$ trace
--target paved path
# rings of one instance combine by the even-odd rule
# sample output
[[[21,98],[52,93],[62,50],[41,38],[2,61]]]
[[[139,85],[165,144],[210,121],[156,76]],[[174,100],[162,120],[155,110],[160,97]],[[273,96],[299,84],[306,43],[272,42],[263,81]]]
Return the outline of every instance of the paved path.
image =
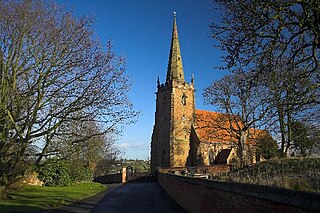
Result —
[[[101,193],[95,196],[78,202],[73,205],[64,207],[58,210],[50,211],[51,212],[58,212],[63,213],[72,212],[83,213],[94,212],[101,213],[99,212],[116,213],[125,213],[130,212],[137,213],[162,212],[166,213],[185,212],[182,208],[169,198],[165,191],[160,187],[158,183],[154,182],[131,182],[122,185],[120,184],[116,184],[108,185],[110,190]]]

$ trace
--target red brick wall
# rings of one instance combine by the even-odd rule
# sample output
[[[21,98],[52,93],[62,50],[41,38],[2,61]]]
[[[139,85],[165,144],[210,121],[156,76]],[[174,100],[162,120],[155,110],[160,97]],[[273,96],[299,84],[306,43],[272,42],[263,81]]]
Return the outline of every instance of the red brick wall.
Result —
[[[189,212],[260,212],[316,212],[320,211],[320,194],[302,192],[263,186],[259,186],[250,184],[230,183],[198,179],[186,177],[182,177],[168,174],[158,173],[158,181],[170,197]]]

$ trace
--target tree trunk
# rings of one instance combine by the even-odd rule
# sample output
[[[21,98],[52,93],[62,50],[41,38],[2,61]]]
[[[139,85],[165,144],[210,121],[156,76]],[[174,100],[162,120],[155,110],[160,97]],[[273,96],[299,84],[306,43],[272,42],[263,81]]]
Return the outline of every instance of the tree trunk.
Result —
[[[0,185],[0,200],[3,200],[7,198],[6,191],[6,187],[4,185]]]
[[[280,153],[283,158],[285,155],[285,141],[286,143],[285,134],[286,133],[285,126],[284,115],[282,107],[279,104],[277,108],[278,114],[279,123],[280,127],[281,141],[281,147],[280,149],[281,153]]]
[[[287,155],[289,149],[291,144],[292,136],[292,130],[291,126],[292,122],[292,117],[290,112],[291,112],[288,108],[287,110],[287,114],[286,112],[287,116],[287,144],[285,150],[284,154],[285,153]]]

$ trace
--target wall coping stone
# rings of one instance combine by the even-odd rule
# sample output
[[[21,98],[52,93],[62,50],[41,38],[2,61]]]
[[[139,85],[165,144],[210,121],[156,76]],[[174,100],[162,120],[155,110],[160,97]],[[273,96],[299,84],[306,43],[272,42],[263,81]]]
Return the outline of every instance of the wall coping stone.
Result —
[[[268,186],[251,184],[245,183],[229,182],[217,180],[212,180],[202,179],[190,177],[180,176],[172,174],[160,173],[159,171],[158,175],[164,176],[188,183],[192,184],[206,187],[214,189],[248,196],[260,199],[271,201],[288,205],[302,208],[315,211],[320,211],[320,194],[316,193],[301,191],[292,190],[283,188]]]

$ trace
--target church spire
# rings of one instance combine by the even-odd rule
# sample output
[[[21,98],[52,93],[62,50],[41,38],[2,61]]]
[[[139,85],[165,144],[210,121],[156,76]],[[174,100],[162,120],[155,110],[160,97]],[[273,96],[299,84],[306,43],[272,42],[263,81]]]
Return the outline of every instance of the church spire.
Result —
[[[182,59],[181,55],[179,42],[178,35],[176,20],[176,13],[174,10],[174,19],[172,35],[170,51],[168,66],[167,70],[167,74],[166,78],[167,82],[171,81],[172,80],[176,80],[184,82],[184,75],[182,63]]]

